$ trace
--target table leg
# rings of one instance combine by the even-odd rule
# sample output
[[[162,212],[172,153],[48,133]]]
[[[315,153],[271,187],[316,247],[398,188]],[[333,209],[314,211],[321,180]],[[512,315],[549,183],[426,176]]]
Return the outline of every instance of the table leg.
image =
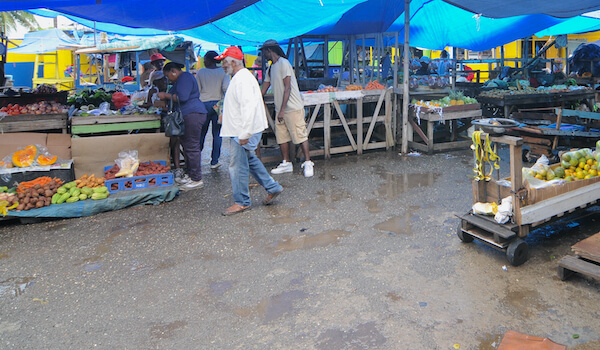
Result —
[[[428,149],[428,154],[433,154],[434,148],[434,122],[432,121],[428,121],[427,124],[428,128],[427,132],[428,142],[427,141]]]

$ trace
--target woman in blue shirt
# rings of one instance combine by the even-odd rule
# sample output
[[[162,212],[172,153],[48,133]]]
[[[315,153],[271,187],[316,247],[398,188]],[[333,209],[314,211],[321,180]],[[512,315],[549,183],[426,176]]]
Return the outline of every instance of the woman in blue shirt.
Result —
[[[202,188],[203,184],[201,170],[201,131],[206,120],[207,112],[204,105],[199,98],[200,95],[198,85],[194,77],[191,73],[182,71],[184,65],[174,62],[168,62],[163,69],[163,73],[173,85],[168,92],[160,92],[157,97],[167,100],[172,100],[175,106],[179,106],[183,116],[185,129],[184,134],[181,140],[184,150],[188,174],[184,176],[178,181],[181,185],[182,190],[188,190]]]

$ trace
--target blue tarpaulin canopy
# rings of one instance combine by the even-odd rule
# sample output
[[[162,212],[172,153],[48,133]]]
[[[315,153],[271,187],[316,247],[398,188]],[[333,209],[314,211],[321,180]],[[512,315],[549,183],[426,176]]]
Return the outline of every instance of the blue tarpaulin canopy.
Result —
[[[156,20],[147,27],[165,29],[214,43],[256,46],[271,38],[281,41],[304,34],[327,35],[367,34],[398,31],[402,42],[404,27],[404,2],[400,0],[303,0],[290,1],[268,0],[245,2],[250,4],[226,16],[216,17],[206,24],[187,30],[177,30],[190,27],[191,20],[188,15],[181,17],[170,10],[163,11],[160,6],[149,0],[135,9],[119,16],[89,13],[96,5],[77,6],[77,14],[87,16],[83,19],[72,16],[67,17],[89,27],[94,27],[93,19],[103,21],[95,23],[99,31],[133,35],[156,35],[169,33],[156,29],[128,28],[137,26],[129,20],[144,16]],[[476,0],[411,0],[410,45],[432,49],[441,49],[450,46],[479,51],[493,48],[536,33],[541,34],[548,28],[552,28],[552,33],[579,32],[600,29],[600,19],[578,17],[570,19],[562,17],[600,8],[600,2],[585,0],[575,3],[552,0],[521,1],[525,5],[511,7],[514,0],[503,1]],[[172,8],[189,8],[191,5],[177,6],[178,0],[171,0]],[[230,6],[242,6],[244,2],[228,0]],[[116,6],[112,0],[102,0],[103,6]],[[139,1],[126,1],[128,8]],[[160,12],[165,18],[159,19],[154,12]],[[74,14],[76,10],[72,9],[66,13]],[[63,12],[67,8],[63,7],[56,10]],[[520,16],[506,17],[515,14],[525,14]],[[196,23],[203,23],[200,17]],[[149,7],[153,12],[146,12]]]
[[[22,42],[18,47],[7,50],[12,53],[27,54],[39,54],[57,51],[58,48],[73,47],[75,48],[80,46],[79,43],[72,39],[61,30],[53,28],[51,29],[26,33]]]

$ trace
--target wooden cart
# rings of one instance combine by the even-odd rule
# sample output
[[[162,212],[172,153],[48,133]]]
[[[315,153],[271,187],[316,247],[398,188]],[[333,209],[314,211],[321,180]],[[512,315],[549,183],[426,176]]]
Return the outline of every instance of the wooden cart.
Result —
[[[539,189],[523,187],[522,182],[522,152],[523,138],[508,136],[490,136],[490,141],[509,145],[510,159],[510,178],[504,180],[510,181],[510,186],[504,185],[499,179],[473,181],[473,203],[479,202],[488,203],[494,202],[499,203],[502,198],[512,196],[513,205],[512,220],[505,224],[498,224],[493,217],[474,214],[470,211],[463,215],[458,215],[460,221],[457,231],[458,237],[464,242],[472,242],[475,238],[493,247],[506,252],[508,260],[512,265],[517,266],[522,264],[528,260],[528,244],[523,240],[532,229],[548,223],[576,210],[596,203],[600,196],[600,177],[576,181],[554,186]],[[487,134],[481,134],[483,142]]]

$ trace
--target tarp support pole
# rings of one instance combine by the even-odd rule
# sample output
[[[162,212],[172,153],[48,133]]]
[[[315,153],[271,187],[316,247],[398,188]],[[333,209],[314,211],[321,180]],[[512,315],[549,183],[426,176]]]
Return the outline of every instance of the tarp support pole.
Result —
[[[354,83],[354,61],[356,58],[356,47],[355,36],[351,34],[350,38],[349,57],[349,83],[352,84]]]
[[[324,62],[324,78],[328,78],[329,76],[329,57],[328,59],[329,51],[329,37],[326,35],[324,38],[323,56]]]
[[[409,117],[408,113],[409,107],[409,36],[410,8],[410,0],[404,0],[405,4],[404,9],[405,14],[404,33],[404,46],[403,69],[404,73],[403,78],[403,98],[402,121],[402,146],[401,153],[405,156],[408,152],[408,127]]]

